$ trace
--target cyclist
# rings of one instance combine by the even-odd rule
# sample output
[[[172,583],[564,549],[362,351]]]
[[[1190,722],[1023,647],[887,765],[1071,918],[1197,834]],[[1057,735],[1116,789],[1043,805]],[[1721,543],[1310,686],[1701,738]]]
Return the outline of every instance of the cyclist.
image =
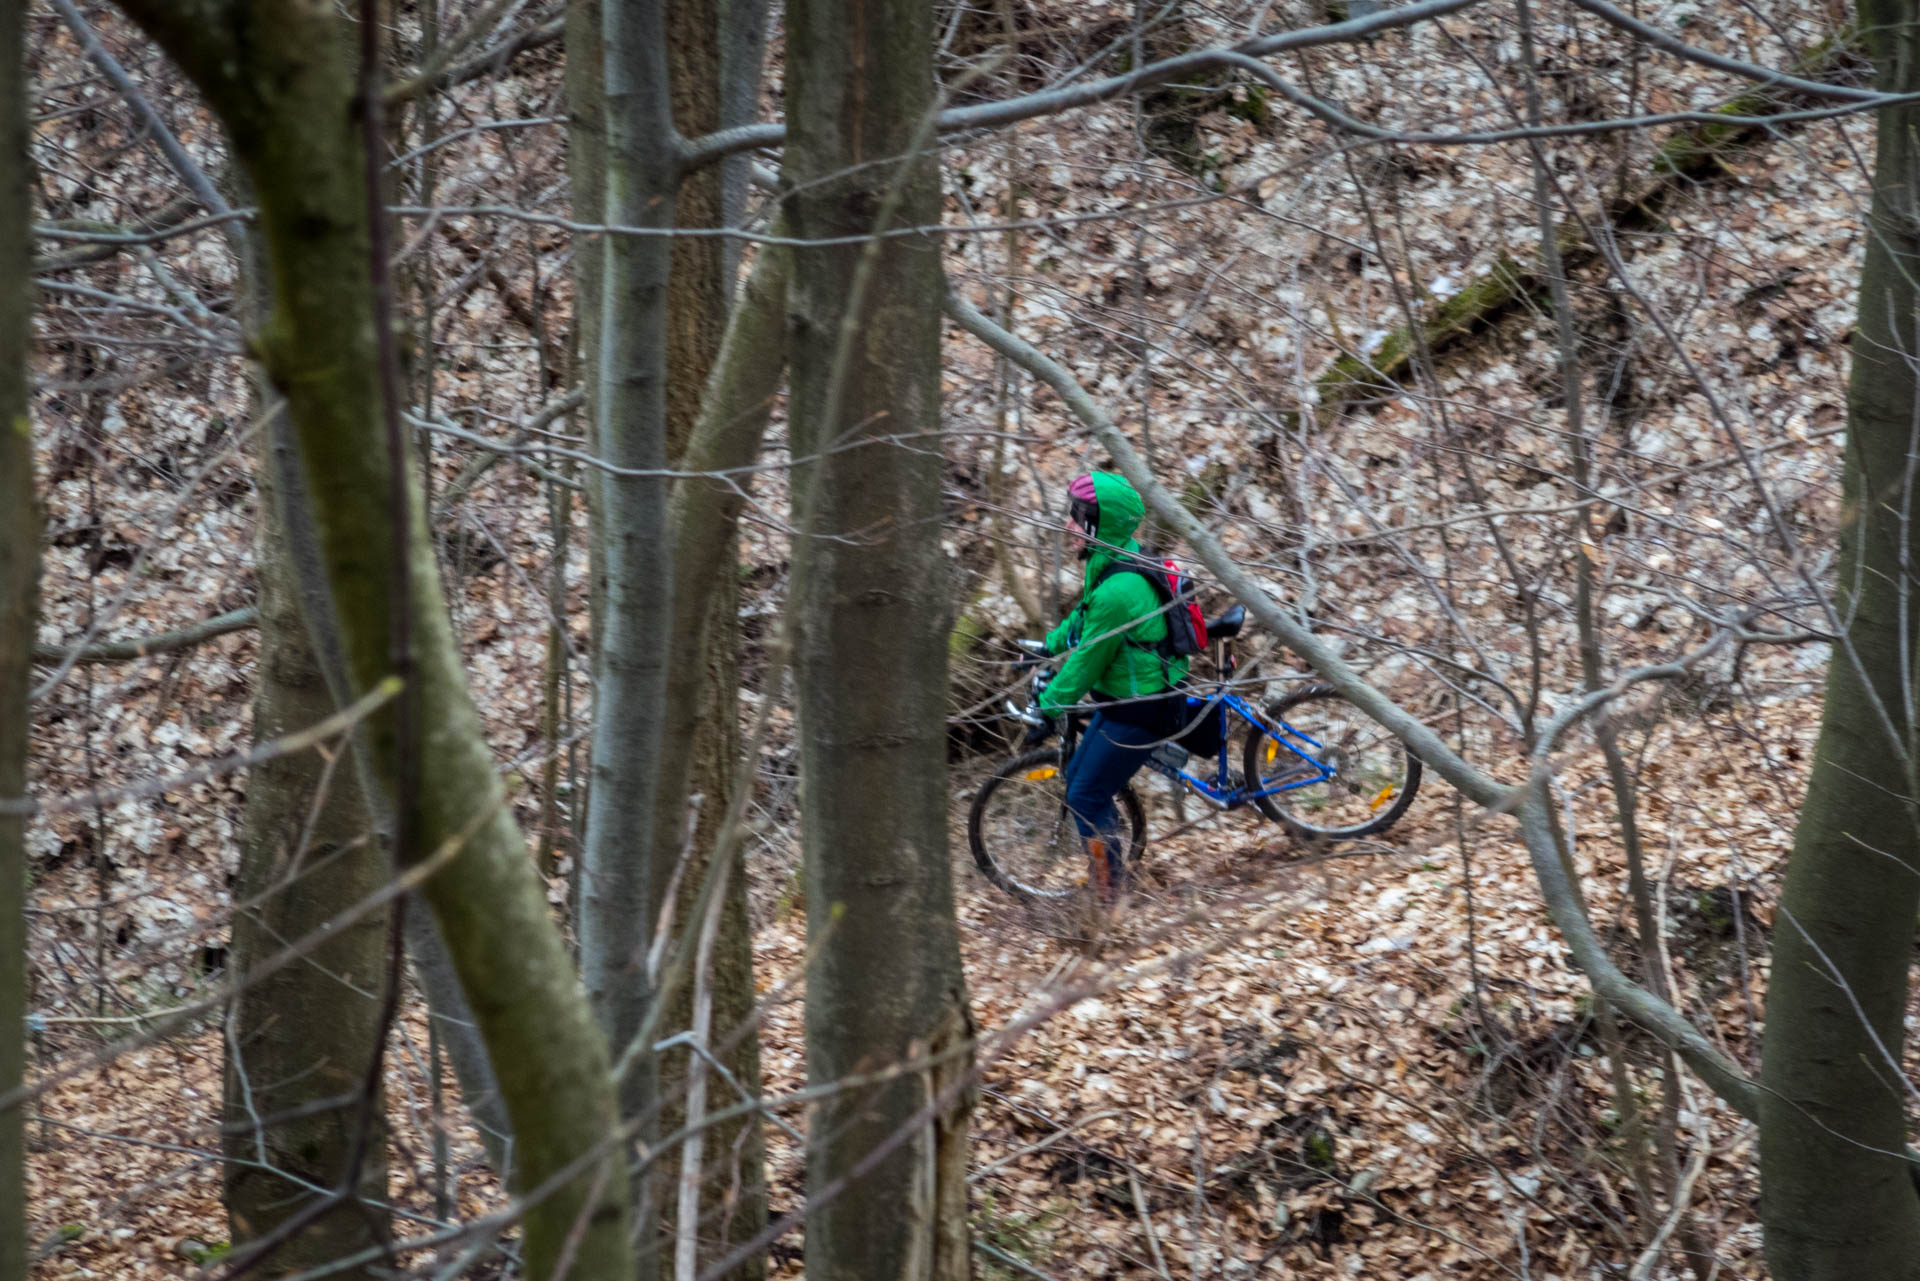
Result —
[[[1144,503],[1132,484],[1115,472],[1096,472],[1076,478],[1069,486],[1069,509],[1079,557],[1085,561],[1082,596],[1076,608],[1044,639],[1048,655],[1067,654],[1065,662],[1045,686],[1033,711],[1053,719],[1089,695],[1097,708],[1066,768],[1066,803],[1087,849],[1090,879],[1104,902],[1116,896],[1124,871],[1126,853],[1115,798],[1158,745],[1184,728],[1184,696],[1177,689],[1187,674],[1188,659],[1164,657],[1157,649],[1169,626],[1160,598],[1142,573],[1109,571],[1117,562],[1141,552],[1133,536],[1144,515]],[[1029,741],[1041,741],[1054,729],[1050,719],[1034,727]]]

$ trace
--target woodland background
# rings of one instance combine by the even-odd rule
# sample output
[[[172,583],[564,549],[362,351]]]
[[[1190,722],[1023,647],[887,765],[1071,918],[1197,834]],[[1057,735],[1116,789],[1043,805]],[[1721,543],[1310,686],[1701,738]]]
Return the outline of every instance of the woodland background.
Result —
[[[1322,642],[1492,780],[1522,784],[1545,726],[1624,671],[1686,658],[1534,755],[1600,943],[1735,1064],[1756,1068],[1782,879],[1820,729],[1843,502],[1842,453],[1876,139],[1872,113],[1680,57],[1578,6],[1534,7],[1528,49],[1513,6],[1489,3],[1268,59],[1296,85],[1384,136],[1344,129],[1226,66],[1006,127],[944,135],[929,245],[952,291],[1065,367],[1224,550]],[[1412,812],[1383,842],[1309,851],[1248,814],[1209,815],[1142,778],[1156,839],[1129,910],[1098,945],[997,895],[966,858],[965,801],[1018,733],[998,712],[1018,684],[1011,641],[1057,619],[1078,587],[1063,535],[1065,482],[1112,454],[1056,389],[946,322],[939,348],[937,496],[903,520],[939,526],[948,849],[977,1080],[963,1214],[978,1276],[1762,1277],[1758,1129],[1605,1000],[1570,956],[1509,817],[1430,772]],[[246,264],[195,172],[233,209],[253,199],[208,103],[145,34],[108,6],[26,7],[33,244],[32,473],[44,515],[27,778],[26,869],[26,1252],[33,1277],[162,1277],[230,1266],[221,1138],[234,926],[253,772],[228,763],[256,739],[262,546],[272,538]],[[545,0],[395,6],[378,35],[393,97],[384,164],[407,425],[466,686],[554,918],[574,945],[595,715],[591,333],[579,274],[616,218],[584,203],[570,16]],[[803,855],[798,674],[782,638],[807,508],[792,495],[797,440],[781,395],[756,455],[724,487],[745,500],[726,577],[739,667],[709,671],[723,641],[659,646],[669,682],[720,681],[729,750],[743,756],[742,873],[771,1221],[806,1207],[808,926],[823,924]],[[941,107],[961,110],[1252,38],[1382,13],[1360,1],[1110,5],[1007,0],[933,8],[933,70]],[[387,1194],[407,1238],[484,1220],[512,1204],[413,979],[405,982],[382,1073]],[[1634,8],[1635,19],[1695,49],[1847,88],[1873,82],[1861,22],[1844,10],[1781,0],[1677,0]],[[774,150],[734,166],[726,271],[757,272],[784,239]],[[500,1275],[518,1259],[518,1228],[424,1243],[387,1261],[409,1276]],[[1270,629],[1250,630],[1246,689],[1276,697],[1314,674]],[[777,6],[752,119],[782,118],[794,56]],[[1534,145],[1426,136],[1512,129],[1532,117],[1562,130]],[[763,1255],[771,1273],[811,1271],[798,1224]],[[1217,608],[1233,596],[1161,519],[1154,540],[1189,557]],[[856,689],[867,653],[837,654]]]

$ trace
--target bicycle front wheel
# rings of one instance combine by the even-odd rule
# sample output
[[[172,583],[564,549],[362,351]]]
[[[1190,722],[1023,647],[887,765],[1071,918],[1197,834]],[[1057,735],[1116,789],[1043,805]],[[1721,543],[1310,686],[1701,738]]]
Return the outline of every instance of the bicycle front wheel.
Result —
[[[1007,761],[988,778],[974,798],[967,823],[971,855],[984,875],[998,888],[1027,901],[1057,901],[1071,896],[1085,885],[1089,873],[1086,852],[1067,807],[1065,779],[1058,748],[1044,747]],[[1137,861],[1145,849],[1145,817],[1140,801],[1129,784],[1115,798],[1124,833],[1128,866]]]
[[[1267,721],[1296,730],[1300,737],[1277,740],[1255,727],[1244,745],[1243,765],[1249,789],[1257,793],[1274,786],[1284,789],[1255,797],[1256,807],[1302,840],[1343,840],[1381,833],[1397,822],[1411,804],[1422,776],[1422,763],[1391,734],[1330,687],[1318,684],[1300,690],[1266,708]],[[1288,788],[1289,778],[1314,779]],[[1315,778],[1324,768],[1328,777]]]

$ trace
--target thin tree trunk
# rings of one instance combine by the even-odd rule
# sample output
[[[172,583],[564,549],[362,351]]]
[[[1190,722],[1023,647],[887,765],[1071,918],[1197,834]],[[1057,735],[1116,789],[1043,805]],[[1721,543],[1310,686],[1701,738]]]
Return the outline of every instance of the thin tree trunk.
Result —
[[[785,365],[789,254],[782,246],[763,249],[735,307],[703,401],[700,420],[681,458],[682,471],[714,474],[747,466],[758,456]],[[672,626],[677,649],[700,654],[711,642],[704,625],[713,613],[712,596],[725,593],[721,578],[734,563],[738,519],[745,502],[743,477],[688,479],[674,486],[670,513],[677,575]],[[670,689],[664,712],[665,735],[670,742],[689,741],[698,724],[698,702],[678,683]]]
[[[568,110],[568,178],[573,217],[581,221],[598,221],[605,209],[605,102],[602,59],[601,0],[568,0],[565,18],[565,79]],[[583,419],[590,452],[598,454],[599,409],[598,362],[602,309],[604,236],[589,235],[578,238],[573,255],[575,294],[573,338],[585,408]],[[598,489],[605,475],[600,469],[588,467],[581,477],[587,494],[590,517],[587,530],[589,573],[590,654],[600,650],[600,627],[604,614],[604,546],[599,522],[591,517],[604,503]],[[574,888],[577,902],[579,870],[576,864]],[[575,831],[576,849],[585,833]]]
[[[674,501],[668,513],[674,570],[667,640],[684,676],[666,684],[655,726],[661,740],[651,856],[652,902],[663,902],[678,868],[673,920],[687,938],[700,927],[696,901],[728,812],[739,754],[736,532],[732,523],[704,547],[688,548],[674,517],[700,524],[685,502]],[[764,0],[670,0],[666,16],[674,126],[684,136],[699,136],[748,119],[757,103]],[[663,1253],[677,1272],[704,1267],[765,1226],[765,1158],[759,1117],[745,1116],[715,1127],[694,1150],[710,1169],[682,1170],[677,1149],[660,1164],[663,1187],[687,1184],[687,1191],[662,1197],[664,1239],[690,1241]],[[708,396],[727,397],[709,381],[727,329],[734,255],[718,237],[689,237],[674,242],[666,327],[668,457],[684,467]],[[756,1004],[746,877],[736,869],[728,878],[704,983],[711,1009],[702,1045],[719,1052],[733,1078],[757,1095],[759,1086],[758,1038],[745,1024]],[[727,221],[727,186],[744,166],[735,163],[690,174],[679,185],[676,222],[685,227],[716,227]],[[706,1068],[691,1049],[674,1052],[656,1064],[661,1133],[679,1130]],[[697,1035],[692,982],[669,994],[655,1021],[662,1037]],[[731,1273],[744,1281],[764,1275],[765,1256],[756,1256]],[[697,1206],[699,1223],[681,1222],[682,1202]],[[700,565],[698,579],[678,559],[684,551]],[[690,816],[689,794],[701,798]]]
[[[661,905],[653,840],[660,752],[659,711],[667,686],[669,635],[660,602],[671,589],[672,575],[666,520],[668,484],[662,475],[607,475],[593,487],[595,535],[603,550],[602,613],[594,664],[594,727],[588,820],[579,876],[580,965],[591,1003],[617,1056],[639,1031],[651,1000],[644,960]],[[603,271],[599,344],[588,367],[595,370],[598,455],[617,468],[660,472],[667,463],[667,293],[673,242],[662,236],[610,236],[600,248]],[[605,0],[601,26],[605,132],[604,219],[609,225],[673,227],[677,176],[667,78],[665,0]],[[651,1055],[640,1054],[619,1089],[623,1116],[643,1119],[643,1137],[651,1131],[655,1101]],[[649,1197],[642,1196],[641,1211],[650,1231]]]
[[[933,1061],[886,1084],[836,1097],[815,1111],[809,1127],[807,1273],[818,1281],[963,1278],[970,1271],[965,1219],[970,1018],[958,951],[947,844],[946,649],[952,610],[948,567],[941,550],[940,366],[940,252],[931,239],[901,237],[796,251],[789,295],[792,435],[796,457],[863,440],[797,467],[793,601],[801,754],[802,834],[811,951],[805,1021],[809,1080],[817,1085],[883,1065]],[[783,177],[793,234],[802,239],[871,235],[889,207],[893,227],[938,222],[941,195],[931,154],[902,158],[933,105],[931,8],[914,0],[796,0],[787,7],[788,142]]]
[[[298,439],[348,678],[356,696],[389,680],[396,582],[390,551],[397,538],[408,551],[411,620],[419,736],[415,812],[401,816],[417,834],[417,852],[448,857],[422,887],[486,1042],[515,1131],[517,1185],[545,1192],[524,1215],[526,1273],[546,1281],[566,1253],[574,1281],[632,1277],[623,1150],[612,1142],[617,1116],[605,1042],[595,1028],[502,791],[464,682],[415,483],[401,525],[387,504],[391,476],[384,446],[363,158],[346,28],[333,8],[286,0],[206,1],[186,9],[154,0],[126,0],[125,7],[187,71],[222,119],[258,197],[276,311],[256,342]],[[368,719],[361,746],[382,805],[390,805],[395,781],[395,723],[390,704]]]
[[[581,885],[582,968],[608,1034],[623,1051],[649,1013],[650,981],[635,960],[648,954],[676,875],[681,894],[670,915],[677,929],[693,928],[690,908],[727,807],[737,747],[737,641],[732,624],[735,592],[714,589],[730,568],[709,564],[686,601],[692,610],[657,608],[676,588],[675,557],[685,540],[670,534],[665,481],[601,476],[592,488],[596,549],[596,759]],[[599,76],[574,73],[577,208],[604,182],[601,204],[607,223],[716,226],[724,220],[726,169],[710,168],[683,185],[670,143],[675,131],[704,135],[750,109],[757,92],[763,4],[756,0],[630,0],[591,23],[592,3],[577,4],[569,20]],[[581,264],[583,307],[598,299],[597,341],[585,348],[586,382],[595,388],[597,450],[626,467],[659,467],[686,454],[726,323],[732,256],[712,237],[671,242],[624,237],[599,242]],[[739,1168],[710,1181],[702,1210],[720,1215],[720,1230],[700,1234],[717,1249],[757,1230],[764,1218],[764,1175],[756,1122],[746,1117],[719,1132],[707,1151],[739,1151]],[[731,877],[711,977],[715,1027],[728,1030],[744,1020],[754,1001],[744,877]],[[624,1085],[623,1108],[653,1131],[678,1127],[687,1053],[658,1064],[639,1054]],[[735,1037],[726,1060],[736,1079],[757,1090],[757,1040]],[[653,1016],[654,1036],[668,1037],[689,1025],[688,990]],[[668,655],[697,666],[697,680],[667,681]],[[694,832],[686,831],[689,788],[702,797]],[[656,1167],[666,1187],[678,1181],[675,1153]],[[648,1246],[641,1264],[649,1274],[670,1256]],[[578,162],[604,157],[604,175],[582,175]],[[675,1232],[670,1195],[663,1200],[668,1238]],[[716,543],[731,548],[730,528]]]
[[[719,78],[722,127],[746,125],[759,118],[770,0],[717,0],[720,9]],[[729,157],[723,164],[721,208],[723,226],[739,227],[745,217],[751,186],[752,160],[745,154]],[[723,241],[723,276],[729,292],[737,280],[746,242],[730,236]]]
[[[29,720],[28,694],[35,627],[41,520],[35,488],[32,441],[28,417],[31,292],[29,213],[30,180],[23,41],[24,4],[8,4],[0,10],[0,154],[0,799],[24,795]],[[0,1095],[19,1088],[24,1072],[25,996],[24,894],[28,875],[22,818],[0,815]],[[0,1109],[0,1278],[25,1277],[23,1106]]]
[[[1577,329],[1555,225],[1555,205],[1545,149],[1535,146],[1531,153],[1534,197],[1540,233],[1542,273],[1546,280],[1556,324],[1559,369],[1575,497],[1581,501],[1572,527],[1575,624],[1584,687],[1591,693],[1605,687],[1603,653],[1593,607],[1593,563],[1585,553],[1593,532],[1592,441],[1586,426],[1586,410]],[[1645,1116],[1612,1005],[1597,999],[1593,1008],[1608,1061],[1620,1122],[1620,1138],[1645,1229],[1653,1232],[1657,1220],[1654,1184],[1647,1154]],[[1651,899],[1644,892],[1643,864],[1635,814],[1635,794],[1609,717],[1604,709],[1595,717],[1593,729],[1609,770],[1636,905],[1640,910],[1641,940],[1650,988],[1665,1000],[1667,990],[1658,967],[1658,940],[1651,930]],[[1538,128],[1543,116],[1529,0],[1519,0],[1519,37],[1526,82],[1526,121]],[[1569,834],[1562,832],[1569,883],[1579,887]],[[1673,1075],[1678,1065],[1669,1052],[1665,1062],[1667,1090],[1678,1089]],[[1431,352],[1422,350],[1421,358],[1431,372]]]
[[[1920,1278],[1920,1200],[1905,1149],[1907,1089],[1901,1070],[1904,1014],[1920,883],[1920,851],[1913,672],[1920,655],[1920,604],[1913,595],[1920,540],[1915,524],[1916,457],[1920,457],[1920,389],[1916,389],[1920,252],[1920,108],[1882,108],[1850,391],[1836,611],[1846,625],[1830,663],[1824,714],[1776,921],[1763,1059],[1760,1150],[1767,1260],[1778,1281]],[[1860,9],[1884,91],[1920,91],[1920,15],[1913,0],[1869,0]]]

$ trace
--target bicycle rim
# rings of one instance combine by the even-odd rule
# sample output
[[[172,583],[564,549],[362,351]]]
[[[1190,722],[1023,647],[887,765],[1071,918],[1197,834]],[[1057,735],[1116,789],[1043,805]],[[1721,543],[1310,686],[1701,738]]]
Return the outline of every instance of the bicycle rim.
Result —
[[[1297,693],[1268,709],[1269,720],[1285,722],[1304,737],[1278,741],[1256,730],[1244,749],[1249,785],[1257,790],[1287,782],[1288,777],[1306,775],[1312,769],[1302,755],[1328,770],[1330,777],[1276,792],[1257,801],[1262,811],[1302,836],[1320,839],[1347,839],[1382,832],[1398,820],[1412,800],[1421,775],[1420,764],[1391,733],[1328,687],[1314,687]]]
[[[1030,901],[1056,901],[1072,896],[1084,887],[1089,873],[1085,848],[1065,804],[1065,781],[1057,750],[1049,748],[1029,753],[1003,765],[982,787],[971,807],[968,826],[970,849],[980,870],[999,888]],[[1144,815],[1130,787],[1116,797],[1128,846],[1129,860],[1137,859],[1143,847]]]

